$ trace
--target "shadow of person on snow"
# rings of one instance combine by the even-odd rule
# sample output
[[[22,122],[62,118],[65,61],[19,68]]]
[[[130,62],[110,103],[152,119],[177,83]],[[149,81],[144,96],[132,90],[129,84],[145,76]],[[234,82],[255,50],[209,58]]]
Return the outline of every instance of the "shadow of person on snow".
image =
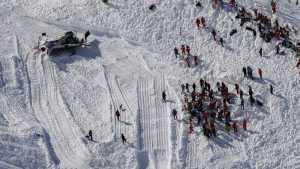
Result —
[[[267,83],[274,85],[275,83],[275,82],[269,79],[264,78],[262,79],[261,79],[257,77],[253,77],[253,81],[257,83],[264,84],[269,84]]]
[[[166,100],[166,102],[173,103],[177,103],[173,100]]]
[[[133,125],[133,124],[129,122],[119,120],[121,121],[118,122],[123,123],[126,125]]]
[[[52,145],[50,136],[44,128],[43,131],[44,141],[47,147],[48,152],[50,156],[51,161],[53,161],[55,165],[59,165],[60,163],[60,161],[56,154]]]

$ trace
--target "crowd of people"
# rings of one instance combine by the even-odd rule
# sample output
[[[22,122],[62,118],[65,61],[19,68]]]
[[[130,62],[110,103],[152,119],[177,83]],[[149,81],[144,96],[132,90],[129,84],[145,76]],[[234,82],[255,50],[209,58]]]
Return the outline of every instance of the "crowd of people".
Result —
[[[203,127],[202,128],[203,134],[207,137],[216,137],[217,135],[216,120],[224,124],[224,130],[228,132],[232,129],[234,133],[238,133],[238,128],[242,128],[243,130],[247,130],[247,117],[245,113],[241,121],[231,119],[231,111],[229,105],[233,106],[237,105],[235,101],[238,97],[240,101],[240,111],[243,112],[245,108],[244,91],[240,88],[239,84],[234,84],[235,92],[229,92],[229,87],[223,82],[216,82],[215,88],[208,82],[203,79],[199,79],[199,83],[188,84],[190,83],[181,84],[181,88],[182,100],[183,104],[182,111],[188,119],[188,132],[193,133],[195,124]],[[254,96],[254,92],[251,86],[249,84],[248,89],[248,95],[250,106],[256,106],[260,107],[264,106],[263,102]],[[245,78],[253,79],[254,77],[252,70],[249,66],[242,69]],[[175,109],[173,109],[171,113],[175,120],[179,119],[177,118],[178,111]],[[258,72],[258,78],[262,79],[262,71],[259,67]],[[273,94],[273,87],[274,86],[270,85],[270,93]],[[166,95],[167,94],[163,93],[163,100],[166,100]],[[300,60],[299,65],[300,67]]]
[[[257,28],[259,35],[265,42],[269,43],[273,39],[275,39],[277,43],[276,46],[276,54],[284,54],[285,52],[280,49],[281,45],[283,47],[289,48],[296,52],[300,55],[300,43],[296,43],[292,41],[290,37],[290,32],[295,29],[290,28],[287,24],[283,26],[279,24],[279,22],[277,19],[272,21],[271,18],[265,15],[257,9],[248,10],[242,6],[238,5],[235,0],[230,0],[229,3],[233,10],[235,10],[237,14],[236,19],[240,19],[240,26],[242,27],[248,22],[253,23],[245,27],[246,30],[252,32],[254,37],[258,36],[257,35],[256,29],[250,26],[257,26]],[[188,67],[191,67],[191,65],[198,65],[198,57],[190,54],[190,47],[187,45],[181,45],[181,56],[177,47],[174,48],[174,53],[177,59],[180,55],[186,62]],[[223,48],[225,42],[223,38],[219,35],[217,35],[217,31],[213,28],[208,28],[206,20],[203,16],[197,17],[195,23],[198,29],[205,28],[209,30],[215,42],[219,43]],[[224,2],[221,0],[212,0],[213,7],[216,8],[222,6]],[[276,2],[272,1],[271,5],[274,13],[277,11],[277,6]],[[232,29],[229,36],[233,36],[236,32],[237,34],[237,29]],[[263,56],[263,49],[261,47],[259,51],[260,56]],[[202,6],[201,2],[197,2],[196,6]]]
[[[229,132],[232,129],[236,134],[240,126],[243,130],[247,130],[247,116],[243,117],[242,121],[233,120],[231,117],[231,113],[228,105],[233,105],[232,99],[239,98],[241,111],[245,110],[244,91],[240,88],[239,84],[234,84],[235,93],[230,93],[227,85],[223,82],[216,82],[216,89],[213,88],[210,83],[200,78],[199,84],[195,83],[191,84],[187,83],[181,85],[183,99],[183,103],[182,111],[186,114],[188,114],[188,125],[189,133],[193,133],[195,124],[194,121],[197,120],[197,125],[202,125],[203,133],[206,137],[216,137],[217,135],[216,121],[223,122],[225,131]],[[292,49],[296,52],[300,53],[300,43],[291,42],[290,33],[292,31],[296,31],[293,27],[291,28],[287,25],[284,26],[280,25],[278,20],[272,21],[271,18],[261,12],[257,9],[248,10],[244,7],[237,4],[235,0],[229,0],[229,4],[233,10],[235,10],[237,14],[236,19],[240,19],[240,26],[243,27],[248,22],[254,23],[258,30],[260,36],[265,42],[269,43],[274,38],[279,42],[276,47],[276,54],[280,54],[280,46]],[[188,67],[199,64],[199,57],[191,54],[191,50],[189,45],[183,44],[178,47],[174,47],[174,53],[175,57],[184,59]],[[249,102],[251,106],[264,106],[261,100],[254,98],[254,93],[252,87],[248,85]],[[214,40],[224,48],[224,39],[220,36],[217,35],[217,31],[213,28],[209,29],[209,30]],[[207,28],[206,19],[202,16],[196,18],[195,23],[198,29]],[[242,71],[245,78],[254,79],[252,67],[248,66],[243,68]],[[223,6],[223,0],[212,0],[212,8],[216,9]],[[271,5],[272,13],[275,14],[278,7],[276,2],[272,0]],[[258,36],[256,30],[250,26],[246,26],[245,29],[252,32],[254,37]],[[178,119],[178,111],[174,108],[171,113],[175,121]],[[119,110],[116,110],[115,115],[117,120],[120,121],[120,114]],[[91,129],[86,137],[93,141],[92,132]],[[203,7],[200,1],[197,1],[195,5],[198,9]],[[262,80],[262,69],[258,68],[258,77]],[[237,33],[237,29],[230,30],[230,37]],[[156,9],[156,5],[154,3],[148,8],[153,11]],[[123,133],[121,135],[122,142],[125,144],[127,141]],[[166,102],[166,93],[165,90],[162,94],[163,101]],[[270,83],[270,93],[273,94],[274,88]],[[263,57],[263,50],[261,47],[258,54]],[[300,58],[295,66],[300,69]],[[108,3],[108,0],[101,0],[105,3]],[[296,5],[298,5],[298,0],[296,0]]]
[[[180,48],[181,52],[182,53],[180,53],[178,48],[176,46],[174,49],[174,54],[176,58],[182,57],[180,58],[183,59],[186,63],[188,67],[190,67],[194,65],[197,66],[199,64],[199,60],[198,56],[194,55],[192,55],[190,51],[191,51],[190,46],[183,44],[182,44]]]
[[[238,132],[238,127],[241,126],[245,130],[247,130],[247,120],[245,116],[240,125],[238,121],[231,119],[231,113],[229,108],[229,104],[233,104],[233,99],[237,96],[234,94],[229,92],[228,87],[224,82],[217,82],[215,91],[212,85],[208,82],[200,78],[199,83],[194,83],[191,85],[188,83],[181,85],[182,94],[183,98],[183,105],[182,110],[184,114],[188,117],[188,132],[193,134],[194,130],[195,120],[197,125],[202,126],[203,134],[207,137],[216,137],[217,135],[216,120],[224,123],[224,129],[229,132],[232,128],[234,132]],[[172,112],[174,119],[177,119],[177,110],[174,109]],[[237,91],[240,95],[243,101],[243,92],[237,87]]]

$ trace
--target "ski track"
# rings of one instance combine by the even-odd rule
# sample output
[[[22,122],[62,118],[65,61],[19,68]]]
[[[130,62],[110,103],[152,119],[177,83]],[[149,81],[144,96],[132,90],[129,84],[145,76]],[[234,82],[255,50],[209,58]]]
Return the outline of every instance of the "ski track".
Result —
[[[7,124],[0,124],[0,157],[1,155],[0,164],[0,168],[30,168],[43,167],[47,166],[44,162],[46,158],[39,144],[40,139],[34,138],[30,135],[36,128],[36,121],[33,115],[28,113],[28,107],[24,106],[27,102],[28,89],[26,85],[28,79],[26,79],[26,66],[23,61],[21,49],[18,38],[14,36],[13,46],[14,46],[13,54],[0,58],[0,87],[1,93],[0,98],[1,120],[7,121]]]
[[[170,134],[171,143],[170,147],[172,155],[171,156],[171,168],[179,168],[180,162],[179,151],[180,139],[179,141],[180,136],[179,133],[180,129],[180,125],[178,124],[178,120],[174,120],[172,116],[171,118],[170,116],[170,128],[171,136]],[[177,97],[176,92],[173,87],[169,85],[168,79],[166,82],[167,89],[168,87],[167,94],[168,98],[172,98],[171,102],[167,104],[169,104],[169,109],[168,111],[170,115],[171,116],[171,113],[173,109],[176,109],[178,114],[177,113],[178,119],[182,118],[179,116],[182,114],[180,110],[181,110],[181,104]]]
[[[134,135],[133,128],[131,125],[131,123],[128,111],[132,112],[132,110],[129,104],[128,105],[128,100],[126,96],[124,91],[121,88],[119,84],[116,76],[108,72],[104,66],[104,71],[106,82],[107,82],[108,88],[111,98],[113,109],[112,115],[114,120],[113,125],[114,123],[114,135],[115,141],[120,138],[122,133],[130,140],[132,140]],[[119,110],[120,114],[120,121],[118,121],[115,115],[116,110]],[[119,107],[122,103],[123,108],[125,111],[120,110]]]
[[[49,133],[55,152],[61,161],[61,166],[69,166],[78,167],[83,165],[87,161],[89,157],[89,153],[87,149],[81,140],[82,135],[70,116],[69,112],[63,103],[59,90],[56,83],[55,75],[55,69],[48,59],[43,53],[38,55],[32,55],[32,58],[28,60],[30,62],[28,67],[31,81],[32,99],[32,106],[35,114],[41,124]]]
[[[169,103],[163,103],[161,97],[162,91],[166,90],[166,88],[164,76],[162,75],[153,79],[139,79],[138,82],[137,93],[138,91],[138,109],[140,124],[140,139],[139,140],[140,150],[148,153],[148,157],[150,162],[153,166],[151,166],[158,169],[161,168],[170,168],[171,162],[170,163],[171,158],[170,133],[170,118],[169,113],[170,111],[167,105]]]

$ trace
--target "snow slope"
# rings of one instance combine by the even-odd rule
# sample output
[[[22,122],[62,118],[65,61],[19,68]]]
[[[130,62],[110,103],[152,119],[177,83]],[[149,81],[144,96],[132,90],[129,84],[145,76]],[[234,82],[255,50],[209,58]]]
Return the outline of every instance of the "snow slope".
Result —
[[[68,0],[24,0],[14,1],[2,0],[0,4],[0,37],[2,41],[0,48],[0,148],[0,168],[105,168],[109,169],[124,168],[152,169],[178,168],[182,169],[211,168],[262,168],[267,169],[300,168],[300,123],[299,119],[300,101],[300,78],[295,66],[296,60],[292,51],[286,50],[286,56],[275,55],[275,41],[268,44],[239,26],[239,21],[235,20],[235,13],[227,8],[216,10],[212,8],[210,1],[203,1],[203,8],[196,8],[193,0],[124,1],[112,0],[107,6],[100,1]],[[218,126],[218,138],[207,140],[202,134],[200,127],[196,126],[195,133],[187,135],[188,125],[182,120],[183,114],[179,111],[179,121],[174,121],[170,115],[172,109],[181,110],[182,104],[180,84],[198,82],[200,78],[204,78],[214,86],[217,81],[222,81],[229,85],[229,90],[234,92],[234,84],[238,82],[243,90],[247,91],[249,84],[254,90],[255,96],[261,98],[265,104],[264,108],[251,107],[246,100],[245,112],[241,110],[238,104],[232,106],[233,118],[239,121],[247,114],[249,120],[249,130],[238,134],[228,133]],[[57,37],[69,30],[77,31],[79,35],[89,28],[92,34],[89,40],[91,47],[78,50],[75,55],[64,54],[60,57],[50,58],[36,49],[38,36],[44,31],[51,37]],[[300,25],[300,7],[283,0],[278,0],[279,8],[278,16],[279,22],[289,24],[299,30]],[[201,61],[197,67],[188,68],[183,60],[176,59],[173,54],[173,48],[182,44],[188,44],[191,48],[191,53],[199,56]],[[199,16],[204,16],[209,27],[214,28],[225,41],[224,48],[214,42],[208,30],[197,30],[194,21]],[[242,77],[241,68],[250,65],[253,69],[262,68],[264,80],[251,81]],[[270,15],[270,2],[266,0],[240,0],[240,4],[249,8],[255,7]],[[122,103],[123,110],[119,121],[113,116]],[[94,142],[86,141],[85,136],[91,129],[94,134]],[[164,89],[167,93],[168,103],[161,103],[161,93]],[[126,136],[128,143],[123,146],[120,139],[121,132]],[[148,5],[156,2],[158,8],[154,11],[148,10]],[[275,95],[269,95],[269,84],[275,85]],[[233,36],[228,36],[231,29],[237,29],[238,33]],[[262,46],[265,57],[259,57],[258,51]],[[294,39],[300,39],[299,34],[292,34]]]

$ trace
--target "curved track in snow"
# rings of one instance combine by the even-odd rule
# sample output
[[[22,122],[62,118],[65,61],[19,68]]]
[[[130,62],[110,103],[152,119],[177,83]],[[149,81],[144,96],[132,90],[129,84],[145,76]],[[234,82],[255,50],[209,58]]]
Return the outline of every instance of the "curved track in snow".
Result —
[[[60,161],[53,161],[56,165],[60,164],[63,168],[65,166],[82,167],[86,167],[86,163],[89,158],[89,152],[80,138],[84,137],[83,135],[73,121],[72,117],[70,113],[64,104],[58,87],[56,81],[56,70],[54,65],[48,59],[46,55],[40,53],[36,53],[31,56],[28,60],[29,77],[31,81],[32,101],[32,107],[37,118],[40,122],[43,128],[44,127],[48,133],[49,132],[50,137],[48,141],[52,144],[56,155]]]

